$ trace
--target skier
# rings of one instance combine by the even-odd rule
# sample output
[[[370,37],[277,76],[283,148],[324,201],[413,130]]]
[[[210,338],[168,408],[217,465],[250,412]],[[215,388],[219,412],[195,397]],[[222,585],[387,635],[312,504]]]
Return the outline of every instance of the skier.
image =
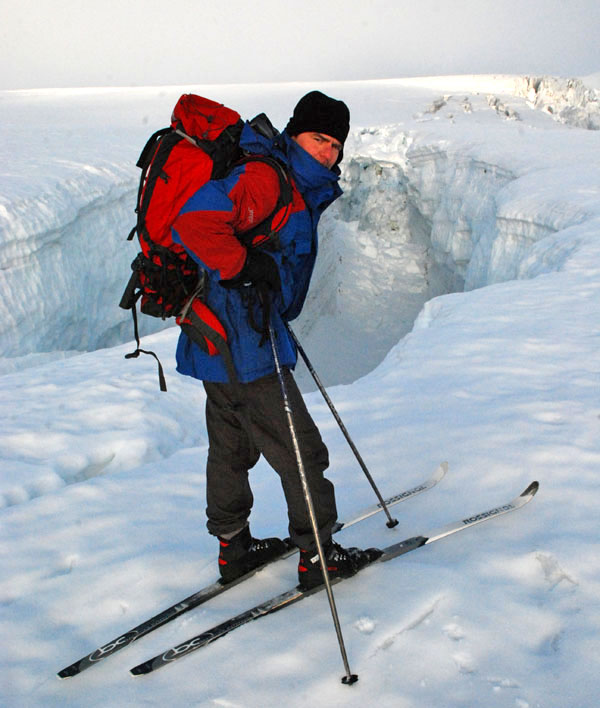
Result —
[[[323,475],[329,463],[328,452],[290,371],[295,366],[297,353],[285,323],[298,317],[305,301],[317,253],[317,223],[322,212],[342,193],[338,183],[344,143],[349,131],[349,111],[345,103],[314,90],[300,99],[284,131],[269,138],[245,123],[240,146],[248,153],[270,156],[284,165],[293,185],[291,216],[277,235],[277,244],[264,247],[245,247],[237,237],[271,215],[278,202],[281,184],[273,166],[255,160],[238,165],[225,179],[209,181],[187,201],[173,224],[173,240],[182,244],[207,274],[206,302],[224,328],[239,382],[231,382],[222,356],[210,356],[182,332],[177,347],[177,372],[203,381],[206,394],[206,420],[209,442],[206,476],[208,532],[218,537],[220,547],[218,560],[221,579],[226,583],[280,555],[286,548],[279,538],[254,539],[248,521],[254,500],[247,475],[262,454],[280,477],[288,508],[290,540],[300,549],[298,572],[300,585],[306,589],[322,583],[322,575],[271,350],[265,336],[264,317],[272,323],[299,439],[299,445],[313,501],[320,538],[331,577],[353,575],[372,559],[372,549],[342,548],[330,538],[337,519],[334,485]]]

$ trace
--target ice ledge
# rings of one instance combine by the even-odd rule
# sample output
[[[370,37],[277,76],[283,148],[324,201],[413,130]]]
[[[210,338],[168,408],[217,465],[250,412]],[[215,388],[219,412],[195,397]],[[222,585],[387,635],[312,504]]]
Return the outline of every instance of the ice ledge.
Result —
[[[594,130],[600,130],[600,90],[585,84],[585,80],[572,78],[568,79],[547,76],[541,77],[532,77],[526,76],[515,82],[515,94],[526,98],[530,106],[536,109],[544,111],[560,122],[577,127]]]

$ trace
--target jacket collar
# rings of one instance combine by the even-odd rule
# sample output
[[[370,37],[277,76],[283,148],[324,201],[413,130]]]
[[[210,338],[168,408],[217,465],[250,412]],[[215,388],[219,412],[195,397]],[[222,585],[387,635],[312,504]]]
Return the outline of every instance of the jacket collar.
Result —
[[[311,210],[315,210],[320,213],[343,193],[338,183],[340,171],[337,166],[330,170],[323,166],[293,140],[285,131],[271,139],[258,134],[246,123],[241,136],[240,145],[245,151],[257,154],[268,154],[278,159],[287,166],[304,200]]]

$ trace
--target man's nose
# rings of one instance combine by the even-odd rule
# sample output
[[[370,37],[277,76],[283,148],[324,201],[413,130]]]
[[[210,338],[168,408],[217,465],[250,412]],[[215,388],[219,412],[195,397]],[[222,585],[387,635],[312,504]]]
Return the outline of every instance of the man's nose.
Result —
[[[332,144],[327,143],[322,146],[321,153],[323,157],[327,162],[332,162],[335,158],[335,150]]]

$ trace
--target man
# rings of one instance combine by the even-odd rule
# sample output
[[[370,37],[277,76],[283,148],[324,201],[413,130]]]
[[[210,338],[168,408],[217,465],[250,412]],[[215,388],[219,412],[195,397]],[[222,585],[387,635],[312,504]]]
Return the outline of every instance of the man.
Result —
[[[283,133],[269,138],[245,123],[240,146],[249,154],[270,156],[284,165],[293,186],[291,214],[277,235],[276,248],[244,247],[236,235],[247,232],[270,216],[278,203],[281,185],[275,168],[263,161],[249,161],[237,166],[225,179],[208,182],[189,199],[173,225],[173,240],[183,245],[207,274],[206,302],[225,330],[238,381],[231,382],[222,355],[210,356],[182,333],[177,348],[177,371],[203,381],[207,396],[206,415],[209,444],[207,467],[207,528],[220,542],[219,567],[223,582],[228,582],[284,552],[284,542],[277,538],[253,539],[248,524],[253,498],[247,475],[262,454],[280,476],[288,508],[290,540],[300,549],[299,582],[305,589],[322,583],[322,575],[271,350],[262,327],[258,327],[266,302],[255,294],[268,292],[270,322],[274,331],[299,440],[299,444],[330,575],[350,576],[372,559],[374,550],[344,549],[330,539],[337,516],[334,487],[323,473],[328,466],[328,452],[289,370],[296,365],[297,354],[285,324],[299,315],[305,300],[317,253],[317,225],[320,215],[341,193],[338,167],[349,130],[349,110],[344,103],[313,90],[299,101]]]

